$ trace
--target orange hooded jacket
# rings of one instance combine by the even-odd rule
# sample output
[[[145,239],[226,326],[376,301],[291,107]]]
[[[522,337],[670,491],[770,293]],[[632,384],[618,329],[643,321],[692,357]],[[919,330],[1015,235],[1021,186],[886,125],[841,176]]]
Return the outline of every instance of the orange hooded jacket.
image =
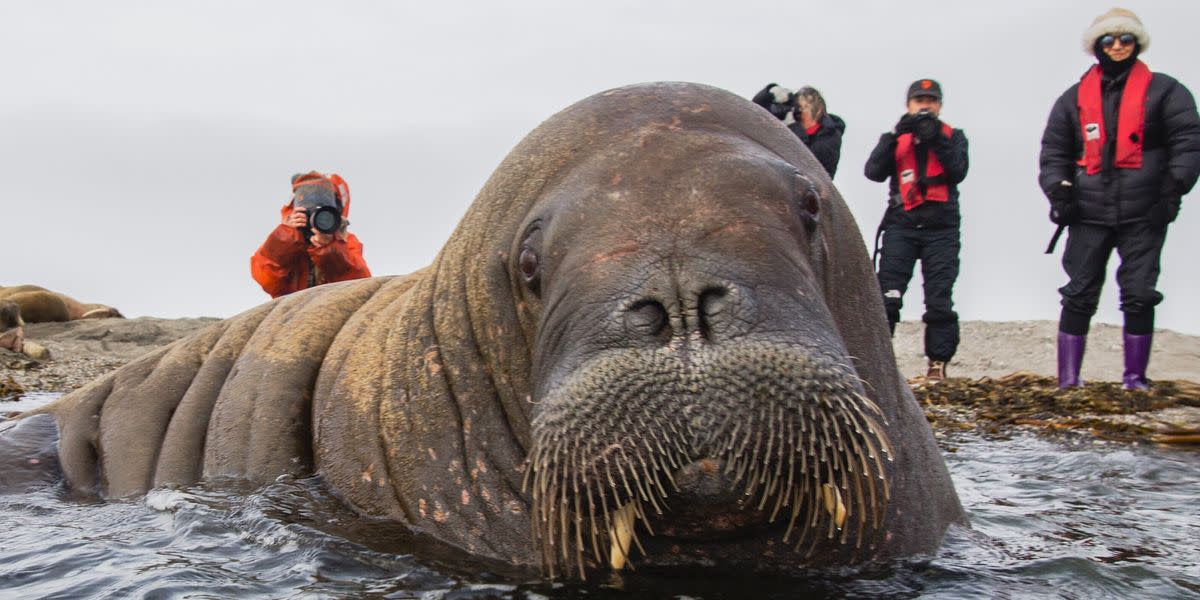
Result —
[[[308,288],[311,270],[316,285],[372,277],[362,254],[362,244],[354,234],[336,234],[332,243],[319,247],[308,245],[301,230],[280,223],[251,257],[251,272],[253,277],[269,295],[275,298]],[[342,205],[343,220],[349,216],[349,192],[345,182],[336,174],[325,176],[314,172],[297,178],[293,183],[293,191],[301,185],[331,185]],[[281,215],[284,219],[293,212],[293,201],[281,208]]]

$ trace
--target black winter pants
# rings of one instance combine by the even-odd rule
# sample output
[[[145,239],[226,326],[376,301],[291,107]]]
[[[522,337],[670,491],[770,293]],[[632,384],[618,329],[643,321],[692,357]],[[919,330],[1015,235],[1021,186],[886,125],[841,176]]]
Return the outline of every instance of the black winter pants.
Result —
[[[890,227],[884,231],[878,275],[888,319],[893,331],[900,317],[904,294],[912,277],[916,260],[921,262],[926,311],[922,317],[925,324],[925,355],[932,360],[949,362],[956,352],[959,341],[958,315],[953,310],[952,291],[959,272],[960,231],[956,228],[922,229],[899,227]]]
[[[1120,289],[1120,308],[1126,315],[1126,320],[1152,312],[1164,297],[1155,289],[1160,270],[1160,258],[1166,234],[1166,227],[1156,227],[1145,222],[1137,222],[1113,227],[1080,223],[1069,226],[1066,248],[1063,255],[1062,264],[1070,280],[1060,290],[1065,321],[1069,313],[1090,319],[1096,312],[1110,256],[1115,247],[1121,261],[1115,276]]]

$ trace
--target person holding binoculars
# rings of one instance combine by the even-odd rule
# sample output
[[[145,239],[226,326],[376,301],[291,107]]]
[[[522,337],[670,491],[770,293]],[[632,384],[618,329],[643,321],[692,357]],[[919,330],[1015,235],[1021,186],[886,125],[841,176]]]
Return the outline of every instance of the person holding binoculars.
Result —
[[[936,381],[945,378],[945,367],[955,354],[959,341],[958,315],[953,309],[952,291],[959,272],[960,220],[958,184],[965,178],[968,168],[967,140],[963,132],[941,121],[942,91],[939,83],[931,79],[922,79],[910,84],[907,95],[907,109],[892,131],[882,134],[865,167],[866,178],[880,183],[889,179],[889,204],[876,235],[878,258],[878,276],[888,320],[893,334],[900,315],[904,294],[912,277],[916,261],[921,260],[926,310],[922,319],[926,325],[924,341],[925,353],[929,361],[927,380]],[[880,235],[884,242],[879,250]]]
[[[771,82],[753,97],[752,101],[769,111],[786,125],[809,149],[831,178],[835,175],[840,158],[842,139],[846,124],[839,116],[827,113],[824,99],[816,89],[806,85],[795,92]]]
[[[350,196],[346,182],[336,174],[325,175],[314,171],[292,176],[293,199],[281,209],[282,221],[272,232],[251,258],[251,272],[253,277],[272,298],[278,297],[322,284],[371,277],[362,253],[362,245],[356,236],[347,231]]]

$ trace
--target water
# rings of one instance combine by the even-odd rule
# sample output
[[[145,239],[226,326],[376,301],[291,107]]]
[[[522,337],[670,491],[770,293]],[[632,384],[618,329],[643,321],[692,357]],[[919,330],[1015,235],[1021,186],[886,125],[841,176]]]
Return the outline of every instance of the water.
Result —
[[[872,573],[782,581],[706,578],[704,572],[667,577],[625,574],[583,584],[507,581],[466,565],[446,566],[419,550],[420,560],[409,554],[420,542],[353,517],[314,480],[284,480],[258,490],[233,482],[155,491],[136,501],[103,503],[75,498],[56,486],[0,499],[0,598],[419,598],[433,600],[469,598],[814,598],[1200,598],[1200,452],[1098,442],[1081,438],[1047,438],[1017,431],[1010,440],[958,433],[940,442],[973,528],[953,528],[937,558],[926,564],[900,565]],[[4,410],[24,410],[50,400],[43,394],[0,406]],[[370,548],[346,540],[373,538]]]

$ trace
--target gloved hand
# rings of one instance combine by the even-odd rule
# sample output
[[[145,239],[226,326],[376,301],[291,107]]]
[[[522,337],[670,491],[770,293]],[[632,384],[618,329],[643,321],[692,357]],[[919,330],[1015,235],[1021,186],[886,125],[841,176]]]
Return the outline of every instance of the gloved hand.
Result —
[[[909,133],[912,133],[913,115],[906,112],[897,122],[892,132],[897,136]]]
[[[1157,227],[1163,227],[1175,221],[1178,216],[1181,206],[1181,197],[1179,185],[1170,174],[1165,174],[1161,183],[1158,200],[1151,208],[1147,217],[1150,223]]]
[[[1074,197],[1074,189],[1072,183],[1064,180],[1046,192],[1051,204],[1050,220],[1057,225],[1070,225],[1078,222],[1080,215],[1078,205]]]

